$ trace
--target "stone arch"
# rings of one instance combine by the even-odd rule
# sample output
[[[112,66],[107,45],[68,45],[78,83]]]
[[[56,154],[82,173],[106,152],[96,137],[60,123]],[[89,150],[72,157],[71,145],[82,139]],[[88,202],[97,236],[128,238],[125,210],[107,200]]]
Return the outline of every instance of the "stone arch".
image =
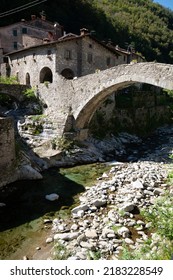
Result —
[[[30,75],[27,71],[26,76],[26,85],[30,86]]]
[[[61,75],[67,79],[73,79],[74,77],[74,73],[71,69],[67,68],[66,67],[63,71],[62,69]]]
[[[53,74],[50,68],[48,67],[44,67],[40,72],[40,83],[48,82],[52,83],[53,81]]]
[[[127,87],[135,83],[140,83],[149,84],[155,86],[172,90],[173,88],[173,67],[172,65],[157,63],[139,63],[132,65],[121,65],[96,73],[82,77],[77,80],[73,80],[73,89],[75,94],[73,102],[73,107],[74,117],[76,121],[76,128],[81,129],[87,128],[94,114],[97,109],[101,104],[111,93],[123,88]]]

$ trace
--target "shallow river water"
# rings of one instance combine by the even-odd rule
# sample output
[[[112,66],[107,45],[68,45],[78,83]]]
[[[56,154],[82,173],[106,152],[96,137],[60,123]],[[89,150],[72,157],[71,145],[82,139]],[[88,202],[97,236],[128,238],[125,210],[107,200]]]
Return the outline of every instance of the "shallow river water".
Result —
[[[47,259],[50,255],[51,245],[45,243],[46,237],[50,236],[51,224],[43,222],[46,219],[61,218],[65,218],[69,216],[72,208],[79,204],[78,198],[81,192],[84,192],[86,186],[94,184],[95,180],[112,167],[105,164],[91,164],[78,166],[71,168],[52,168],[42,173],[44,179],[35,181],[24,181],[16,182],[7,186],[0,191],[0,203],[5,203],[6,207],[0,207],[0,259],[23,259],[23,256],[27,256],[31,259]],[[138,161],[142,156],[149,155],[155,150],[167,152],[168,153],[167,157],[169,160],[169,153],[172,149],[173,127],[168,127],[166,130],[152,135],[138,144],[134,144],[127,146],[125,155],[115,159],[122,161]],[[52,202],[45,199],[45,195],[50,194],[51,193],[56,193],[60,196],[59,200]]]
[[[6,207],[0,207],[0,259],[23,259],[23,256],[27,255],[30,259],[45,258],[47,257],[46,252],[50,249],[51,245],[47,245],[45,241],[51,229],[51,224],[45,224],[44,219],[52,219],[56,217],[65,217],[69,215],[71,208],[73,208],[78,201],[79,194],[84,191],[84,186],[88,186],[94,183],[95,179],[101,175],[105,171],[109,168],[104,164],[91,164],[89,165],[84,165],[71,168],[61,169],[53,168],[43,172],[43,179],[35,181],[24,181],[16,182],[7,186],[0,194],[0,202],[6,203]],[[45,199],[45,194],[56,193],[60,196],[58,201],[51,202]]]

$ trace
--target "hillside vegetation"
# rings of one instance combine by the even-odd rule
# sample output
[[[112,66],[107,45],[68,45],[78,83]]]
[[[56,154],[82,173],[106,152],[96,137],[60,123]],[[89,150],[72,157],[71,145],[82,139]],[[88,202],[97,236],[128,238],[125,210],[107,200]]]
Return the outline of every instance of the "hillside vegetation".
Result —
[[[56,21],[65,26],[65,31],[79,33],[80,27],[85,27],[90,30],[94,30],[97,37],[102,40],[106,41],[110,39],[116,44],[120,45],[121,47],[126,48],[130,45],[132,47],[137,51],[143,54],[148,61],[156,60],[159,62],[173,63],[173,12],[150,0],[67,0],[47,0],[46,2],[26,10],[1,18],[0,25],[3,25],[18,21],[22,18],[29,19],[30,14],[36,13],[38,16],[40,11],[44,10],[47,15],[47,19],[51,21]],[[1,12],[7,11],[7,7],[10,9],[26,4],[28,4],[28,0],[1,0]]]

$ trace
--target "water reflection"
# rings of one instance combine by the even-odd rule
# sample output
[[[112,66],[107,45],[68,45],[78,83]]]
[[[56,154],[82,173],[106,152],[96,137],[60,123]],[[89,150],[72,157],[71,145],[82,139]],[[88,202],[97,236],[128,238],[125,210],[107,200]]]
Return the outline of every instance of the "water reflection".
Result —
[[[0,201],[3,201],[6,205],[6,207],[0,207],[0,231],[13,228],[39,218],[46,214],[57,211],[63,206],[67,206],[69,207],[74,204],[74,196],[84,191],[84,187],[82,185],[75,182],[60,174],[56,168],[53,168],[43,173],[43,179],[34,181],[21,181],[13,183],[7,186],[12,191],[7,196],[7,192],[1,192],[0,197]],[[49,194],[51,193],[56,193],[60,196],[58,200],[52,202],[45,199],[45,195]]]

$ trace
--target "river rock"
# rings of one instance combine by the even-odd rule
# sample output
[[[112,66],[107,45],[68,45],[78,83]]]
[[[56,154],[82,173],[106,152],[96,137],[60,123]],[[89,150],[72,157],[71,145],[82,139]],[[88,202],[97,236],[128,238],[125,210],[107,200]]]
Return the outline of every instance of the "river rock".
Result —
[[[128,203],[126,204],[122,207],[119,209],[125,212],[130,212],[134,210],[135,206],[136,205],[132,203]]]
[[[160,188],[155,188],[153,193],[155,196],[158,195],[162,195],[164,192],[164,190]]]
[[[50,237],[46,239],[46,242],[47,244],[53,242],[53,238],[51,237]]]
[[[134,241],[133,240],[129,238],[125,238],[125,240],[124,240],[126,244],[131,245],[129,244],[134,244]]]
[[[44,177],[41,174],[30,165],[22,165],[19,169],[18,174],[19,180],[34,180],[41,179]]]
[[[88,242],[82,241],[80,244],[81,247],[84,248],[92,250],[96,249],[94,248],[96,247],[92,244]]]
[[[54,201],[59,199],[59,195],[55,193],[51,193],[53,194],[46,195],[45,198],[50,201]]]
[[[76,224],[72,224],[70,230],[75,231],[80,227]]]
[[[98,236],[96,230],[92,229],[88,229],[90,230],[86,230],[85,233],[86,238],[93,239],[97,238]]]
[[[103,238],[107,238],[107,237],[110,238],[110,237],[107,236],[109,235],[110,236],[111,234],[111,238],[114,237],[115,237],[115,233],[114,230],[113,230],[109,228],[105,227],[106,228],[103,228],[102,232],[102,236]]]
[[[98,199],[96,199],[92,201],[91,204],[96,207],[100,207],[106,205],[107,201],[103,199],[104,200]]]
[[[117,232],[119,235],[124,237],[124,238],[129,236],[130,232],[130,230],[126,227],[123,227],[119,228]]]
[[[59,240],[57,239],[68,241],[75,239],[77,239],[77,237],[78,237],[80,233],[78,232],[73,232],[71,233],[59,233],[54,235],[54,240]]]
[[[89,208],[90,207],[86,204],[82,204],[84,205],[80,205],[76,207],[71,210],[72,214],[76,214],[80,211],[82,210],[83,211],[87,211]]]
[[[132,182],[132,187],[138,189],[144,189],[144,187],[140,180],[135,180],[137,181]]]

